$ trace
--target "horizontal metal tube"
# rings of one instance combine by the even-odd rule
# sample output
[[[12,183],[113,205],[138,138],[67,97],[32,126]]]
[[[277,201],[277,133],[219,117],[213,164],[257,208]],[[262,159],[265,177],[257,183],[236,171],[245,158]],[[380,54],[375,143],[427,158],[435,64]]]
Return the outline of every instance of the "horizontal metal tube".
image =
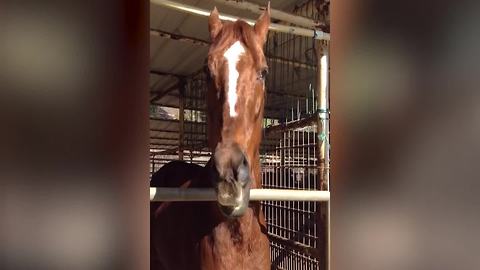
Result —
[[[314,29],[310,29],[278,24],[274,23],[271,23],[269,29],[273,31],[280,32],[289,33],[295,35],[311,37],[322,40],[330,40],[330,34]],[[209,16],[211,11],[180,3],[174,1],[164,0],[150,0],[151,3],[161,5],[169,8],[178,10],[192,14],[203,16]],[[220,14],[220,20],[235,21],[239,19],[243,20],[249,24],[254,26],[255,21],[250,19],[240,18],[236,16]]]
[[[280,20],[284,22],[292,23],[304,27],[311,28],[318,27],[319,24],[312,20],[304,17],[295,15],[285,12],[271,8],[270,10],[271,14],[271,18]],[[246,1],[230,0],[214,0],[216,1],[232,7],[240,9],[245,10],[258,14],[262,14],[265,8],[255,3],[251,3]]]
[[[274,189],[250,189],[250,200],[255,201],[329,201],[330,197],[329,191],[307,190]],[[214,189],[198,188],[150,188],[150,201],[215,201],[217,197]]]

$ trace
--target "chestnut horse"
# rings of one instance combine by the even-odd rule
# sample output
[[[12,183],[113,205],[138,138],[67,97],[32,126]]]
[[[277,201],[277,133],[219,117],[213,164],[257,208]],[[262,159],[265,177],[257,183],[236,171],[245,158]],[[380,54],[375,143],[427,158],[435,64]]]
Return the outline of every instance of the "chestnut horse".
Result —
[[[249,188],[261,188],[261,179],[259,149],[261,140],[264,99],[264,79],[267,67],[263,49],[270,22],[270,8],[268,7],[253,27],[240,20],[233,22],[222,22],[215,7],[209,18],[209,30],[212,42],[208,56],[209,82],[210,86],[207,93],[207,109],[208,143],[213,155],[205,167],[177,161],[164,165],[152,178],[151,186],[162,187],[191,187],[214,188],[217,195],[217,202],[167,202],[151,204],[151,269],[197,270],[220,269],[228,270],[237,269],[270,269],[269,243],[266,230],[265,220],[259,202],[249,202]]]

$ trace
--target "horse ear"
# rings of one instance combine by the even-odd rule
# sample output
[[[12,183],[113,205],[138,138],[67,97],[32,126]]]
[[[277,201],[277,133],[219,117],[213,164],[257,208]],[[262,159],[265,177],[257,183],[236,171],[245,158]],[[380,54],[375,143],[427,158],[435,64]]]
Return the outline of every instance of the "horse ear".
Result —
[[[210,36],[212,40],[216,37],[222,28],[223,25],[222,24],[221,20],[220,20],[218,11],[216,7],[215,6],[209,17],[209,28]]]
[[[266,9],[261,15],[255,24],[254,29],[258,39],[260,40],[261,44],[262,47],[265,42],[267,37],[268,30],[270,25],[270,3],[269,1]]]

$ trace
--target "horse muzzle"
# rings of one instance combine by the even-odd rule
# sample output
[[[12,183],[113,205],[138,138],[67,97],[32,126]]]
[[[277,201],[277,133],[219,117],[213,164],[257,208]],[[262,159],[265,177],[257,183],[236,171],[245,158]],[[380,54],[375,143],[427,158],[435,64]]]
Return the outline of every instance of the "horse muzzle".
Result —
[[[251,181],[249,164],[246,157],[240,149],[239,147],[234,144],[228,147],[217,147],[214,155],[215,167],[218,174],[217,182],[215,186],[217,194],[217,199],[220,210],[225,216],[235,218],[243,215],[249,204],[250,187]]]

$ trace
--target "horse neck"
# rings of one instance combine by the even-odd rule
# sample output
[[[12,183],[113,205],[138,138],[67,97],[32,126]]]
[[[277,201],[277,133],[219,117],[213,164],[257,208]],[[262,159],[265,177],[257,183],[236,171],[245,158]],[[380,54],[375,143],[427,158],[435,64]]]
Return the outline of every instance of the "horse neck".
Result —
[[[251,174],[253,177],[252,185],[251,188],[260,188],[262,187],[261,182],[261,173],[260,160],[258,151],[256,151],[251,159],[252,160],[251,167]]]
[[[250,147],[249,151],[251,166],[251,174],[255,180],[252,182],[252,188],[262,188],[261,181],[261,170],[260,157],[259,150],[262,137],[262,132],[263,108],[255,124],[256,128],[253,134],[249,143]]]
[[[213,238],[212,244],[218,251],[217,256],[222,256],[226,252],[230,251],[235,252],[234,248],[241,250],[248,247],[251,242],[256,240],[257,235],[261,230],[259,226],[260,224],[257,219],[258,218],[257,207],[251,207],[246,210],[245,214],[241,217],[233,219],[229,219],[222,217],[220,222],[214,227],[211,233]]]

